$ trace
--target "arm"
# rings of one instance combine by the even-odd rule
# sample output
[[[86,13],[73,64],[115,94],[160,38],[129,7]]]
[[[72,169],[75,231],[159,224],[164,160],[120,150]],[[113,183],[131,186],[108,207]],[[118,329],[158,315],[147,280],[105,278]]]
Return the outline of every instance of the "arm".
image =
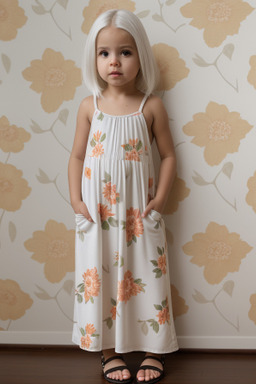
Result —
[[[76,131],[72,150],[69,161],[68,170],[69,187],[70,195],[70,199],[72,207],[75,213],[80,213],[84,215],[87,220],[92,221],[92,219],[85,204],[82,200],[81,189],[81,182],[83,167],[83,165],[90,128],[90,102],[88,97],[82,101],[78,111],[77,118]]]
[[[151,101],[151,107],[153,114],[152,132],[153,132],[161,159],[161,163],[160,167],[158,185],[155,197],[149,202],[144,211],[141,217],[146,217],[150,210],[154,209],[159,212],[162,213],[165,205],[174,180],[176,172],[176,159],[174,147],[169,127],[168,115],[162,102],[158,97],[154,97]]]

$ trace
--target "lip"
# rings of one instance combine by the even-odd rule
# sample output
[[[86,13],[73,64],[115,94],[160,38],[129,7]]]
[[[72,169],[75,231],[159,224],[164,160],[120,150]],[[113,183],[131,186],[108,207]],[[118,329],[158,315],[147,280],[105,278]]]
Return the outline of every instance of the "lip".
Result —
[[[115,76],[113,77],[117,76],[121,76],[123,74],[117,71],[114,71],[110,73],[110,76]]]

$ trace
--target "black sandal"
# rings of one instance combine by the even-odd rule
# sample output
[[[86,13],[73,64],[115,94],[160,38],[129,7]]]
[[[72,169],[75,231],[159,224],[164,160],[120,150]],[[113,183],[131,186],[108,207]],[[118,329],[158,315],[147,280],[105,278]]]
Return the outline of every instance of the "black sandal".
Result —
[[[134,380],[133,379],[131,376],[130,378],[125,380],[125,379],[122,380],[112,379],[108,377],[107,378],[107,374],[119,370],[123,371],[124,369],[128,369],[126,365],[124,366],[119,366],[111,368],[105,371],[105,373],[103,370],[104,379],[111,383],[121,384],[119,383],[126,384],[130,383]],[[106,360],[105,359],[103,354],[101,354],[101,362],[103,369],[107,363],[111,361],[116,359],[120,359],[124,361],[124,359],[122,355],[116,355],[111,357]]]
[[[150,384],[156,383],[161,380],[164,376],[164,370],[161,369],[157,367],[150,365],[142,365],[144,366],[140,366],[140,367],[136,374],[136,383],[139,384],[141,383]],[[139,370],[145,370],[147,369],[154,370],[160,372],[160,376],[157,377],[147,381],[139,381],[137,378],[137,374]],[[155,356],[145,356],[142,362],[147,359],[153,359],[159,361],[163,366],[164,368],[165,359],[164,361],[164,356],[161,356],[161,358],[159,358]]]

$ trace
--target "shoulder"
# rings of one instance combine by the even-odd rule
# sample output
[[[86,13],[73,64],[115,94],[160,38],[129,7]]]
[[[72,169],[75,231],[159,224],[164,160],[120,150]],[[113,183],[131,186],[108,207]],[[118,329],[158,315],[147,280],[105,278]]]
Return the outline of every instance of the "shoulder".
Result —
[[[155,95],[150,95],[148,98],[147,102],[145,106],[146,107],[151,110],[151,111],[155,113],[160,112],[164,110],[165,110],[165,108],[161,98]]]
[[[91,122],[93,115],[95,107],[94,106],[93,96],[88,96],[81,101],[78,112],[78,116],[85,118],[86,118]]]

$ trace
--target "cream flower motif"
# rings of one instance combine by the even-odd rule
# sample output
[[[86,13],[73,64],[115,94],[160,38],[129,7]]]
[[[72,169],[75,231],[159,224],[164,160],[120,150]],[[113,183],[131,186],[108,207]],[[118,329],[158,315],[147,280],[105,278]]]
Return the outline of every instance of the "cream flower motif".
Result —
[[[17,169],[15,166],[8,164],[0,163],[0,208],[9,211],[15,211],[21,208],[22,200],[28,197],[32,189],[28,186],[28,182],[22,178],[22,171]]]
[[[135,11],[135,5],[134,1],[128,0],[90,0],[88,6],[84,8],[83,14],[84,18],[84,21],[81,28],[84,33],[88,34],[90,30],[92,25],[98,16],[102,13],[108,10],[113,9],[124,9],[133,12]]]
[[[190,136],[194,136],[191,142],[200,147],[205,147],[204,156],[207,163],[212,166],[217,165],[226,157],[228,153],[232,153],[237,152],[240,144],[240,140],[244,138],[248,132],[252,129],[252,126],[246,121],[241,118],[239,112],[229,112],[228,108],[224,105],[221,105],[214,102],[210,102],[207,107],[205,113],[196,113],[193,117],[193,121],[186,124],[183,128],[184,133]]]
[[[209,47],[217,47],[225,40],[228,35],[233,35],[238,33],[240,27],[240,23],[254,10],[247,2],[240,0],[192,0],[179,9],[183,15],[188,18],[192,18],[191,25],[199,29],[204,29],[204,40]]]
[[[251,67],[249,72],[248,75],[247,79],[250,84],[252,84],[255,89],[256,89],[256,55],[253,56],[252,55],[249,62]]]
[[[44,110],[49,113],[57,110],[64,101],[72,100],[75,94],[76,88],[81,85],[81,70],[75,66],[74,60],[65,60],[61,52],[57,52],[49,48],[47,48],[44,52],[41,60],[33,60],[30,67],[26,68],[22,73],[25,79],[32,82],[30,88],[36,92],[41,94],[41,103]]]
[[[18,283],[13,280],[8,279],[4,280],[0,280],[0,319],[5,321],[9,319],[14,320],[18,319],[25,315],[26,310],[32,306],[33,302],[30,296],[26,293],[22,291]]]
[[[68,272],[73,272],[75,268],[75,230],[67,230],[66,226],[62,223],[59,223],[53,220],[49,220],[46,224],[44,231],[35,231],[32,238],[29,239],[24,242],[24,246],[28,251],[33,252],[32,259],[42,264],[44,263],[44,273],[47,280],[52,283],[60,282]]]
[[[179,295],[179,291],[177,289],[174,285],[171,285],[172,306],[173,312],[173,316],[175,320],[176,318],[177,317],[186,314],[189,308],[186,304],[185,300]]]
[[[247,194],[246,199],[247,204],[251,206],[255,212],[256,214],[256,192],[255,194],[256,188],[256,170],[254,174],[251,178],[250,177],[247,184],[249,191]]]
[[[171,214],[178,210],[179,203],[189,196],[190,192],[190,189],[186,187],[185,181],[184,181],[176,175],[175,179],[174,180],[173,185],[168,197],[164,210],[163,214]]]
[[[176,48],[168,46],[168,44],[160,43],[153,46],[152,48],[156,61],[158,67],[160,72],[160,80],[157,89],[158,91],[165,90],[169,90],[174,87],[176,83],[187,77],[189,73],[189,69],[187,68],[184,60],[179,57],[179,54]]]
[[[212,222],[207,226],[205,233],[197,233],[193,235],[193,240],[187,243],[183,246],[183,250],[186,255],[192,256],[190,262],[204,268],[204,276],[208,283],[213,284],[218,284],[226,277],[228,273],[234,272],[239,270],[242,259],[251,251],[252,247],[245,242],[241,240],[239,234],[235,233],[229,233],[227,228],[216,223]]]
[[[24,147],[24,143],[29,141],[29,140],[31,136],[24,128],[19,128],[15,125],[11,125],[5,115],[0,118],[0,148],[5,152],[12,152],[16,153],[21,151]]]
[[[0,40],[9,41],[15,39],[17,35],[17,29],[22,27],[26,22],[27,18],[23,9],[19,5],[18,0],[0,0]]]
[[[252,294],[250,298],[251,307],[249,312],[248,315],[251,321],[252,320],[255,324],[256,326],[256,294]]]

